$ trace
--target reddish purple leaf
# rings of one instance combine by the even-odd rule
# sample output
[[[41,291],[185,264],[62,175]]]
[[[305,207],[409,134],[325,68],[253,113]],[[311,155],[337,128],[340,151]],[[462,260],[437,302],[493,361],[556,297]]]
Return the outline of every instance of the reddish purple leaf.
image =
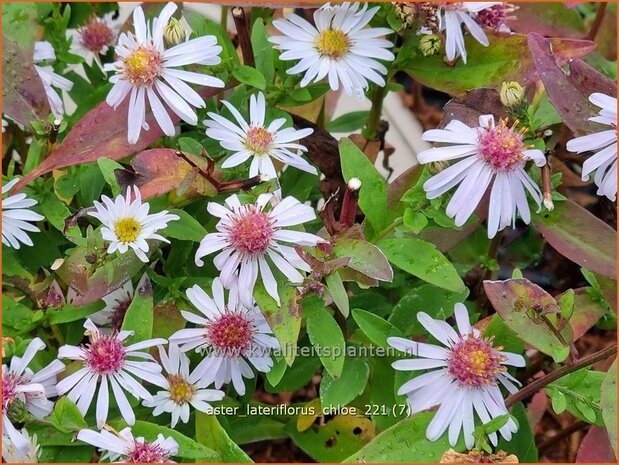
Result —
[[[2,112],[16,122],[28,127],[33,120],[44,120],[50,113],[50,109],[43,85],[39,76],[33,65],[32,56],[32,50],[23,50],[18,43],[2,35],[2,80],[3,84],[2,103]]]
[[[617,95],[617,86],[616,82],[608,78],[587,63],[580,59],[574,59],[569,62],[569,73],[567,76],[568,79],[583,95],[588,96],[595,92],[599,92],[616,97]]]
[[[533,221],[537,229],[554,249],[567,258],[589,270],[614,279],[617,279],[616,260],[616,231],[607,224],[571,200],[567,200],[557,204],[555,211],[547,217],[536,215]]]
[[[585,288],[574,289],[574,306],[573,313],[569,321],[573,331],[573,340],[575,341],[584,335],[589,329],[593,327],[598,320],[606,313],[606,310],[597,302],[593,300]],[[559,298],[557,295],[557,301]]]
[[[617,282],[604,276],[596,275],[596,277],[600,286],[602,294],[605,299],[615,313],[617,312]]]
[[[545,413],[549,405],[549,401],[547,396],[544,390],[540,390],[535,394],[531,398],[531,400],[527,406],[527,416],[532,429],[534,430],[541,420]]]
[[[600,124],[588,121],[590,117],[597,113],[598,109],[588,100],[589,94],[583,89],[576,86],[575,82],[568,78],[560,66],[564,63],[557,52],[551,47],[551,42],[537,33],[529,33],[528,38],[528,45],[532,55],[535,67],[546,89],[550,101],[560,114],[568,127],[577,135],[593,132],[601,128]]]
[[[531,32],[536,32],[545,36],[582,39],[586,37],[587,30],[581,16],[578,12],[568,8],[566,5],[560,2],[547,2],[537,3],[518,3],[518,9],[514,15],[515,19],[508,21],[508,25],[513,31],[524,34]]]
[[[582,441],[576,458],[576,463],[616,463],[616,459],[610,444],[608,435],[605,428],[594,425],[592,425]]]
[[[105,102],[101,103],[87,114],[74,126],[58,148],[49,155],[39,166],[29,173],[15,186],[14,191],[17,191],[34,179],[53,170],[84,163],[95,162],[99,157],[104,156],[114,160],[118,160],[136,152],[143,150],[164,135],[150,110],[146,115],[146,120],[150,128],[147,132],[143,130],[136,144],[129,144],[127,140],[127,115],[130,98],[126,98],[124,102],[115,110]],[[204,99],[209,98],[224,90],[214,88],[204,87],[197,91]],[[174,123],[179,122],[179,117],[170,112],[170,117]]]

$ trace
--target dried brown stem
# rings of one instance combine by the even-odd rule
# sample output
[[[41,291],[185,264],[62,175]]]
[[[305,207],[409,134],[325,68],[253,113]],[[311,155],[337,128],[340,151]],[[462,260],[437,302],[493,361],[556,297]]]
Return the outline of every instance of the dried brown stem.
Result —
[[[598,8],[595,19],[594,20],[589,31],[587,38],[588,39],[593,41],[595,38],[601,26],[605,12],[608,4],[604,2],[600,2]]]
[[[253,50],[250,37],[249,25],[243,8],[238,6],[232,8],[232,14],[236,27],[244,65],[248,66],[255,67],[255,63]]]
[[[351,178],[347,184],[344,195],[340,216],[340,224],[344,227],[350,227],[355,223],[359,194],[361,187],[361,181],[357,178]]]

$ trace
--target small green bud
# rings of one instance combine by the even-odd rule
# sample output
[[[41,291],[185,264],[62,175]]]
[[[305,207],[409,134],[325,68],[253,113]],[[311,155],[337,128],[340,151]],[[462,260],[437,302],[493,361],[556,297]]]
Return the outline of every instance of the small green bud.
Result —
[[[176,18],[171,18],[166,26],[164,30],[164,39],[165,45],[169,48],[179,44],[185,41],[186,37],[186,33],[181,21]]]
[[[431,56],[436,54],[439,52],[441,44],[440,38],[437,35],[432,34],[428,35],[422,35],[420,39],[419,46],[420,53],[424,56]]]
[[[511,82],[503,82],[500,93],[500,98],[501,102],[507,109],[514,110],[520,108],[525,102],[524,88],[517,82],[513,81]]]

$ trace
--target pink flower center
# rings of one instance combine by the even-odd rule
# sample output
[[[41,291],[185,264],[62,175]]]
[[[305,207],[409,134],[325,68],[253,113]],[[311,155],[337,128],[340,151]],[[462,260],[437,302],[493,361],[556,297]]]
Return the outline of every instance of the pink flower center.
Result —
[[[449,372],[460,384],[473,387],[479,387],[483,385],[496,384],[496,376],[506,368],[500,364],[506,359],[496,348],[495,349],[490,341],[470,335],[451,347],[447,360]]]
[[[133,450],[127,454],[126,463],[162,463],[169,462],[169,453],[163,449],[160,445],[156,444],[139,441],[135,441]]]
[[[487,129],[485,131],[481,130],[478,139],[478,145],[481,158],[497,172],[510,171],[524,164],[524,153],[526,146],[523,141],[524,137],[524,132],[515,132],[514,126],[508,127],[505,120],[501,120],[498,125]]]
[[[104,21],[100,20],[95,16],[92,16],[85,25],[84,27],[79,30],[80,40],[83,46],[96,53],[100,53],[104,47],[108,46],[113,40],[113,33],[109,26]]]
[[[451,3],[446,3],[442,4],[442,3],[435,4],[447,10],[462,10],[463,8],[463,2],[449,2]]]
[[[11,402],[16,399],[17,393],[17,387],[24,383],[23,377],[10,372],[3,375],[2,382],[2,410],[3,414],[6,413],[8,407]]]
[[[273,135],[268,130],[263,127],[250,127],[246,134],[246,138],[245,143],[247,149],[257,154],[264,154],[269,151],[271,144],[273,141]]]
[[[513,7],[504,4],[495,5],[476,13],[476,20],[480,25],[496,31],[500,31],[505,26],[508,12],[513,11]]]
[[[91,371],[100,375],[118,373],[125,363],[126,351],[122,342],[118,339],[117,334],[105,335],[99,332],[95,335],[91,336],[91,344],[85,347],[86,355],[86,365]]]
[[[127,310],[130,305],[132,301],[132,297],[130,295],[126,295],[120,300],[116,301],[110,320],[110,326],[115,330],[120,330]]]
[[[226,313],[210,323],[206,326],[206,337],[213,348],[221,355],[232,357],[242,356],[251,346],[254,331],[252,323],[245,315],[237,313]]]
[[[260,211],[255,211],[247,210],[236,218],[232,226],[229,230],[229,240],[232,246],[237,250],[248,255],[256,255],[265,253],[269,246],[274,232],[270,219],[266,214]]]
[[[124,75],[126,80],[135,85],[140,85],[149,86],[153,85],[161,73],[163,57],[158,51],[150,47],[140,46],[128,56],[123,59],[124,67]]]

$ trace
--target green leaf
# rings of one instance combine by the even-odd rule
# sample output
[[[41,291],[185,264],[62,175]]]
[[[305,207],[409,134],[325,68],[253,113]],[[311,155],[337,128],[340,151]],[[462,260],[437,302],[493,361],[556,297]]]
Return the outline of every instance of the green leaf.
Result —
[[[366,110],[364,111],[356,111],[347,113],[331,121],[327,126],[327,130],[331,133],[349,133],[362,128],[367,121],[370,112]]]
[[[369,377],[369,366],[366,358],[359,357],[346,357],[340,378],[336,379],[332,378],[328,373],[323,373],[323,377],[320,386],[320,396],[322,408],[339,407],[347,405],[364,391]]]
[[[232,72],[233,77],[242,83],[261,90],[265,90],[267,82],[265,77],[258,69],[248,66],[244,65],[240,65],[233,69]]]
[[[347,267],[359,272],[371,278],[383,281],[391,282],[393,278],[393,271],[386,257],[379,247],[364,240],[345,237],[337,237],[333,246],[333,252],[335,256],[340,258],[351,257]]]
[[[443,254],[431,243],[413,238],[394,238],[381,241],[378,245],[392,264],[417,277],[440,288],[455,292],[463,292],[465,287],[456,270]]]
[[[33,31],[36,26],[37,14],[36,3],[32,2],[8,2],[2,4],[2,34],[13,40],[26,50],[33,48],[35,39]]]
[[[348,317],[350,311],[348,295],[343,283],[340,273],[336,272],[325,277],[326,284],[335,304],[345,318]]]
[[[67,433],[73,433],[88,427],[88,425],[76,405],[64,395],[56,401],[53,412],[47,419],[58,429]]]
[[[215,416],[196,411],[195,425],[196,427],[196,440],[217,453],[217,460],[204,460],[199,456],[200,461],[210,462],[208,463],[219,462],[248,463],[253,462],[247,454],[232,441]]]
[[[254,297],[258,306],[267,320],[282,349],[288,365],[291,366],[296,355],[294,349],[296,346],[301,324],[301,311],[297,302],[297,293],[295,288],[291,286],[279,273],[274,273],[276,279],[278,284],[278,290],[281,306],[268,294],[261,280],[258,280],[254,289]]]
[[[61,324],[79,320],[84,318],[104,308],[106,303],[98,301],[89,305],[81,307],[75,307],[71,305],[66,305],[60,309],[47,308],[45,314],[49,324]]]
[[[71,212],[67,206],[57,197],[53,191],[47,193],[40,204],[40,209],[48,221],[57,229],[62,232],[64,231],[65,219],[70,216]]]
[[[157,424],[139,420],[132,426],[132,432],[135,437],[143,437],[149,442],[154,442],[160,433],[165,437],[171,437],[179,444],[179,449],[176,456],[188,459],[194,459],[201,462],[213,462],[219,460],[219,456],[216,451],[199,441],[197,442],[174,429]],[[127,425],[122,421],[112,422],[113,427],[118,430],[123,429]]]
[[[344,460],[345,463],[430,463],[439,461],[444,452],[451,448],[446,434],[432,443],[425,438],[426,430],[435,413],[430,412],[422,412],[403,420],[380,434],[355,454]],[[462,450],[463,446],[459,444],[453,449]]]
[[[595,424],[603,427],[604,423],[602,416],[601,401],[601,394],[602,386],[606,373],[591,370],[584,368],[561,378],[547,386],[545,390],[551,399],[558,395],[563,395],[566,400],[566,409],[573,415],[587,422]]]
[[[608,433],[610,444],[617,457],[617,362],[615,360],[606,375],[602,383],[601,390],[601,399],[600,403],[602,411],[602,415],[606,429]]]
[[[495,314],[491,318],[490,322],[483,331],[484,337],[492,337],[494,341],[494,346],[502,346],[504,351],[518,354],[522,354],[524,351],[525,345],[524,341],[517,336],[515,332],[508,327],[500,316]]]
[[[556,414],[560,414],[564,412],[567,408],[567,400],[564,394],[560,391],[555,391],[551,398],[552,407]]]
[[[317,299],[312,299],[313,305],[308,305],[304,303],[304,310],[307,316],[306,323],[306,328],[311,342],[323,365],[329,374],[334,378],[339,378],[343,370],[346,348],[346,343],[341,329],[333,317],[326,309],[321,301]]]
[[[571,326],[567,323],[560,331],[556,316],[559,311],[559,307],[554,298],[540,287],[525,279],[511,279],[504,281],[484,281],[484,288],[487,296],[494,308],[509,328],[513,330],[521,339],[537,348],[542,352],[551,356],[557,363],[565,360],[569,354],[569,346],[573,337]]]
[[[465,36],[465,42],[468,58],[466,64],[460,59],[451,67],[443,61],[442,53],[425,58],[418,49],[419,36],[410,34],[401,48],[396,63],[397,67],[404,70],[415,80],[434,89],[454,95],[481,88],[493,88],[499,91],[502,81],[520,80],[532,71],[533,67],[532,59],[527,46],[527,36],[523,34],[500,35],[488,32],[489,47],[479,43],[470,35]],[[568,59],[585,55],[592,50],[595,45],[591,42],[571,39],[551,39],[552,48],[563,65]]]
[[[133,335],[126,339],[126,343],[131,344],[149,339],[152,337],[154,315],[153,312],[153,292],[151,282],[147,277],[143,277],[138,284],[133,299],[126,312],[122,326],[122,330],[133,331]]]
[[[122,165],[115,161],[105,157],[101,157],[97,159],[97,163],[105,181],[110,187],[112,191],[113,196],[117,196],[121,194],[122,190],[116,178],[115,171],[118,170],[125,171]]]
[[[169,213],[178,215],[181,219],[169,222],[167,227],[161,232],[167,237],[175,239],[199,242],[208,234],[207,230],[192,216],[184,210],[178,209],[173,209]]]
[[[468,289],[458,293],[444,290],[430,284],[423,284],[420,286],[412,289],[401,298],[394,307],[388,318],[388,321],[403,332],[406,336],[419,335],[424,334],[426,330],[421,325],[417,319],[417,313],[422,310],[432,317],[442,320],[445,320],[453,314],[455,304],[459,302],[464,302],[468,296]]]
[[[35,315],[34,311],[4,294],[2,294],[2,325],[17,329],[23,329],[29,327],[31,324]]]
[[[386,320],[372,313],[359,309],[352,309],[352,317],[359,326],[361,330],[370,340],[374,344],[380,347],[386,348],[390,347],[386,339],[393,336],[404,337],[401,331]]]
[[[383,178],[364,153],[349,138],[344,138],[340,140],[339,150],[341,161],[342,173],[346,182],[355,177],[360,179],[362,184],[359,194],[359,199],[358,203],[360,208],[375,231],[381,231],[387,226],[386,222],[387,214],[387,189]]]
[[[525,409],[522,403],[516,403],[513,407],[511,413],[512,416],[518,424],[518,431],[512,435],[511,441],[506,441],[501,435],[497,450],[503,450],[510,454],[516,455],[521,463],[534,463],[538,462],[538,452],[535,443],[535,438]]]
[[[273,46],[269,41],[263,18],[259,18],[252,24],[251,35],[251,41],[255,60],[256,68],[264,77],[267,83],[273,83],[275,78],[275,71],[273,61]]]

